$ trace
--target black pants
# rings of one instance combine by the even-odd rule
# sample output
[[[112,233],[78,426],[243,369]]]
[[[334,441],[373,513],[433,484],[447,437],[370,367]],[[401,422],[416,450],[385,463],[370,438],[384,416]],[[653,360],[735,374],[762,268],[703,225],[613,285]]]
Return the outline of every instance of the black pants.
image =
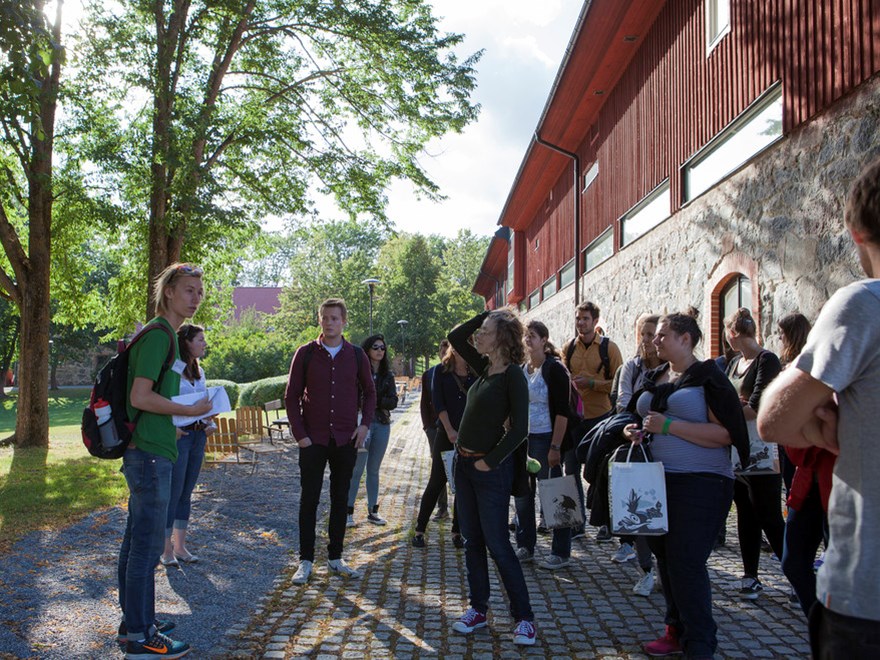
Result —
[[[734,500],[737,510],[737,526],[745,576],[758,577],[762,529],[766,535],[772,549],[776,556],[781,559],[783,551],[784,523],[781,511],[781,488],[782,480],[780,474],[754,475],[736,478],[734,488]]]
[[[880,657],[880,622],[843,615],[829,610],[818,602],[813,605],[809,615],[809,632],[813,660],[850,660]]]
[[[415,532],[424,533],[426,529],[432,512],[437,504],[441,493],[445,494],[447,486],[447,477],[441,454],[443,452],[453,448],[444,429],[438,428],[431,449],[431,469],[428,483],[421,498]],[[452,534],[459,534],[459,527],[457,513],[453,502]]]
[[[314,561],[317,513],[324,477],[325,468],[329,463],[330,471],[330,510],[328,526],[328,560],[341,559],[346,528],[347,504],[348,492],[357,455],[357,451],[352,443],[339,447],[312,444],[308,447],[299,449],[299,462],[301,481],[301,495],[299,517],[300,560]]]
[[[430,453],[433,459],[434,446],[438,430],[437,426],[432,426],[425,429],[425,432],[428,438]],[[447,488],[444,487],[441,491],[437,500],[437,506],[440,511],[448,511],[448,497]]]

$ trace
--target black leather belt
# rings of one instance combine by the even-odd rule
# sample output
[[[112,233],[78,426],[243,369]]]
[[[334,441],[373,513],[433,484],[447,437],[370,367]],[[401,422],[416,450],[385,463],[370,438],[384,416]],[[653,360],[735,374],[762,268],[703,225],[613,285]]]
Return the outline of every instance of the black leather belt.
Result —
[[[198,431],[206,429],[206,425],[203,421],[199,421],[192,424],[180,428],[185,431]]]

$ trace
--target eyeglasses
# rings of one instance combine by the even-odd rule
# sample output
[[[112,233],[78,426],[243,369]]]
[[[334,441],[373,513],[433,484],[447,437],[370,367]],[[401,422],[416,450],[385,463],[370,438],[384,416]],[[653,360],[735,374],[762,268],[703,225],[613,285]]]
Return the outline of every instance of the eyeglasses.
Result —
[[[382,344],[373,344],[371,347],[372,350],[379,350],[384,351],[386,350],[386,346]]]
[[[177,273],[189,276],[193,276],[200,277],[203,275],[203,270],[199,267],[193,265],[191,264],[185,263],[177,266],[176,271]]]

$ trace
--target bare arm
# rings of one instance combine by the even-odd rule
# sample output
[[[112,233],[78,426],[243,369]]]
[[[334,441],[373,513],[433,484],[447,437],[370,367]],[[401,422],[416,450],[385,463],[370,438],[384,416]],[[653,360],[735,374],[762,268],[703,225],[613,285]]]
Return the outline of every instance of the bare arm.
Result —
[[[704,423],[679,420],[674,420],[667,426],[665,434],[674,435],[702,447],[711,448],[728,446],[733,442],[727,429],[719,423],[710,409],[708,413],[709,421]],[[643,431],[663,434],[663,428],[668,418],[661,413],[650,411],[643,421]]]
[[[213,404],[207,396],[202,400],[190,405],[176,403],[153,391],[154,381],[144,377],[135,377],[132,384],[130,395],[131,405],[138,410],[163,415],[175,415],[191,417],[202,416],[208,413],[213,408]]]
[[[759,435],[766,441],[796,447],[817,446],[838,454],[835,407],[832,389],[809,374],[795,367],[791,367],[783,371],[765,390],[757,418]]]

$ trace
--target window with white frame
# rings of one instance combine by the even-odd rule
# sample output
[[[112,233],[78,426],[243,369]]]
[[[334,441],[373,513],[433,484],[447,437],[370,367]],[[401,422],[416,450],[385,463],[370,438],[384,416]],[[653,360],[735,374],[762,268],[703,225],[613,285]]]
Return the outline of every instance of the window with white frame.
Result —
[[[528,302],[528,306],[531,310],[541,303],[540,290],[536,289],[529,295]]]
[[[670,216],[671,200],[669,183],[668,178],[621,218],[621,246],[627,245],[666,219]]]
[[[542,291],[542,299],[545,300],[557,292],[557,279],[555,274],[544,282],[541,289]]]
[[[585,264],[584,273],[590,270],[613,255],[613,229],[610,228],[588,245],[584,251],[585,259]]]
[[[782,113],[783,109],[782,86],[777,84],[753,103],[751,107],[743,113],[726,128],[708,145],[684,166],[685,199],[689,200],[698,196],[746,162],[756,154],[782,137]]]
[[[730,30],[730,0],[706,0],[705,6],[706,24],[707,54],[711,52],[714,48]]]
[[[574,259],[571,259],[560,271],[560,283],[559,288],[562,289],[574,282],[575,278],[575,267],[576,263]]]
[[[509,242],[507,266],[507,283],[506,292],[509,296],[514,287],[514,256],[515,234],[511,231]]]
[[[584,186],[583,191],[585,192],[595,180],[598,176],[599,170],[598,162],[594,162],[584,175]]]

